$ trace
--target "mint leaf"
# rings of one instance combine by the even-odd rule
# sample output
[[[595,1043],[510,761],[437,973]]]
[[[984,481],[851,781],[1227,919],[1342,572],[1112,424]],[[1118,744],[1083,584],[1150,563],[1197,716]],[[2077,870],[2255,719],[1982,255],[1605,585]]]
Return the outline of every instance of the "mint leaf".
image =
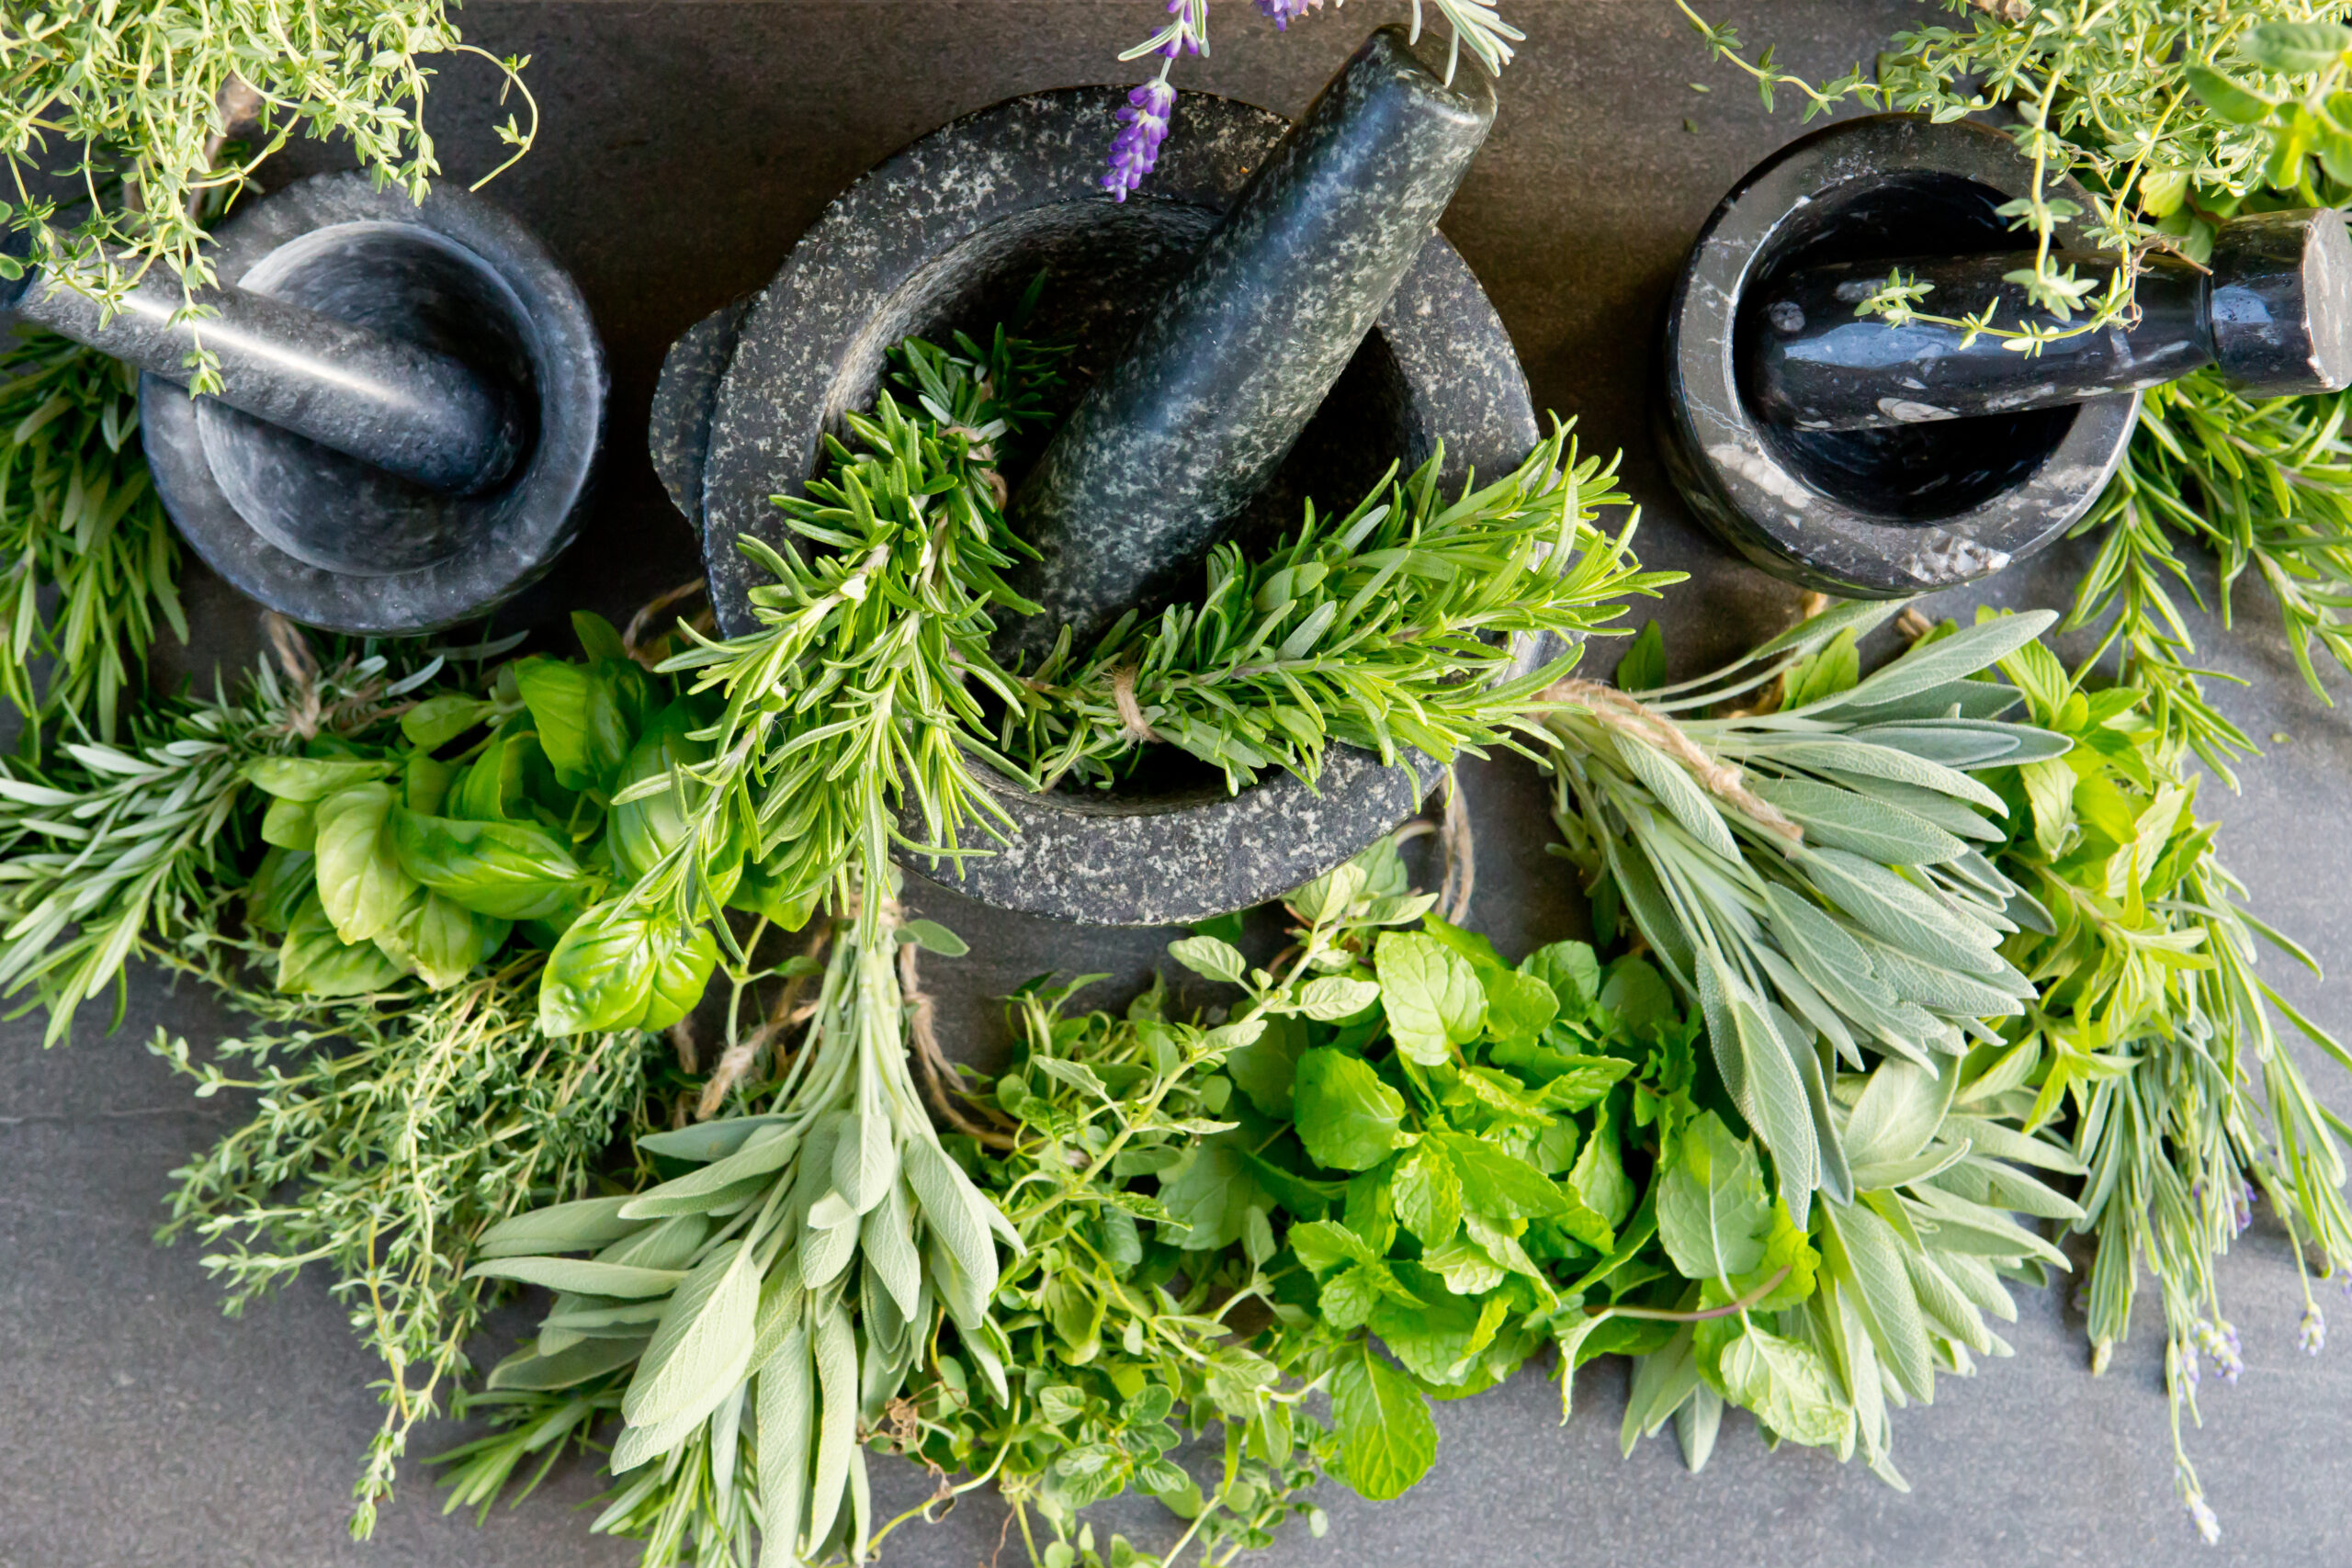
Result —
[[[1441,1146],[1433,1140],[1424,1140],[1400,1157],[1391,1179],[1392,1199],[1397,1220],[1428,1248],[1445,1243],[1460,1226],[1464,1196],[1461,1179]]]
[[[1465,1209],[1501,1218],[1535,1218],[1558,1214],[1566,1209],[1566,1201],[1560,1190],[1535,1167],[1476,1137],[1453,1133],[1439,1134],[1461,1178]]]
[[[1761,1423],[1784,1438],[1812,1446],[1842,1445],[1852,1429],[1855,1415],[1838,1393],[1833,1372],[1822,1356],[1810,1346],[1774,1335],[1751,1323],[1745,1333],[1724,1348],[1719,1359],[1725,1398],[1754,1414]]]
[[[1593,949],[1587,943],[1570,941],[1552,943],[1528,955],[1519,966],[1519,972],[1542,981],[1555,993],[1559,1018],[1574,1021],[1587,1016],[1599,1000],[1600,987],[1600,967]]]
[[[1167,952],[1187,968],[1206,977],[1238,985],[1242,982],[1248,967],[1246,956],[1237,948],[1217,937],[1196,935],[1180,940],[1170,944]]]
[[[1375,1501],[1392,1499],[1408,1490],[1426,1473],[1436,1457],[1437,1433],[1423,1396],[1402,1373],[1376,1355],[1367,1341],[1337,1369],[1332,1386],[1334,1421],[1341,1441],[1340,1470],[1343,1478],[1363,1496]]]
[[[1297,1132],[1309,1155],[1320,1165],[1333,1169],[1363,1170],[1380,1162],[1396,1145],[1406,1107],[1402,1099],[1363,1060],[1330,1047],[1309,1051],[1300,1058],[1293,1100]]]
[[[1611,1229],[1622,1224],[1634,1206],[1635,1190],[1623,1166],[1618,1134],[1612,1118],[1603,1113],[1568,1174],[1568,1185],[1585,1207],[1601,1217]]]
[[[1476,1040],[1484,1026],[1486,999],[1476,971],[1468,961],[1425,934],[1384,931],[1377,943],[1374,962],[1384,1008],[1398,1049],[1408,1058],[1427,1066],[1449,1060],[1453,1047]]]
[[[1533,1039],[1550,1026],[1561,1010],[1558,998],[1548,984],[1537,977],[1510,971],[1483,973],[1487,1007],[1487,1029],[1497,1039]]]
[[[1715,1112],[1706,1111],[1684,1127],[1679,1142],[1679,1156],[1667,1171],[1658,1188],[1657,1215],[1660,1236],[1679,1272],[1690,1280],[1706,1281],[1750,1272],[1762,1259],[1772,1216],[1756,1152],[1747,1141],[1736,1138]]]

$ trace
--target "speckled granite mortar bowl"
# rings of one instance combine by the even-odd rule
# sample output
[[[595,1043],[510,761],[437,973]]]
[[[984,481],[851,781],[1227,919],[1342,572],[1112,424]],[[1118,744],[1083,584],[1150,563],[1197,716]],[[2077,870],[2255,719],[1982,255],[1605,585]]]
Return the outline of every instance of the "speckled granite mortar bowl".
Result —
[[[218,279],[451,355],[515,397],[525,452],[511,472],[480,494],[444,495],[148,374],[141,378],[141,435],[158,491],[175,525],[209,566],[247,595],[307,625],[354,635],[404,635],[439,630],[482,615],[541,576],[573,538],[601,446],[607,385],[602,345],[576,284],[537,239],[492,204],[444,186],[420,203],[353,173],[306,178],[249,206],[214,231]]]
[[[747,595],[754,569],[734,543],[741,534],[780,542],[786,531],[772,495],[799,491],[819,466],[821,434],[875,400],[888,348],[907,336],[992,331],[1042,270],[1048,276],[1030,333],[1074,346],[1057,413],[1112,363],[1289,124],[1274,113],[1203,94],[1182,94],[1157,169],[1140,194],[1114,203],[1098,185],[1124,88],[1081,88],[1023,96],[951,123],[873,169],[827,209],[763,292],[699,323],[671,352],[653,406],[651,448],[665,488],[701,533],[717,619],[729,635],[754,629]],[[1328,756],[1316,791],[1279,774],[1237,795],[1180,766],[1119,792],[1001,793],[1020,830],[942,879],[996,907],[1105,925],[1177,924],[1261,902],[1338,863],[1411,814],[1437,775],[1426,760],[1390,769],[1359,750],[1337,748]],[[1296,525],[1302,499],[1352,505],[1396,458],[1412,468],[1443,445],[1448,482],[1514,468],[1540,437],[1523,375],[1500,321],[1459,254],[1440,235],[1430,241],[1276,477],[1236,524],[1242,533]]]
[[[2022,239],[1994,209],[2030,193],[2032,168],[2003,133],[1962,121],[1938,125],[1922,117],[1890,115],[1843,121],[1795,141],[1755,168],[1725,197],[1699,233],[1668,309],[1658,440],[1668,470],[1694,513],[1757,566],[1796,583],[1841,596],[1890,598],[1958,585],[1992,574],[2054,540],[2093,503],[2121,457],[2139,413],[2138,394],[2031,412],[1861,431],[1800,431],[1758,418],[1736,373],[1740,337],[1762,327],[1747,306],[1776,277],[1811,265],[1928,254],[1962,255],[2018,249]],[[2078,183],[2061,178],[2048,193],[2094,209]],[[2059,227],[2060,247],[2093,248],[2075,223]]]

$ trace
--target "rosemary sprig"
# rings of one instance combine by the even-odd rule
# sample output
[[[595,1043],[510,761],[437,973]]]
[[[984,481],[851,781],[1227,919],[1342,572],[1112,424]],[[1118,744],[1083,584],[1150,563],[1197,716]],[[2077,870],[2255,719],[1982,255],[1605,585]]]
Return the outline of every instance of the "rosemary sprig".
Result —
[[[111,360],[47,333],[23,335],[0,355],[0,694],[28,719],[24,750],[37,751],[43,728],[52,726],[113,741],[122,699],[143,680],[148,651],[164,626],[184,642],[188,630],[177,591],[178,548],[138,446],[136,374]],[[50,667],[45,683],[32,671],[44,660]]]

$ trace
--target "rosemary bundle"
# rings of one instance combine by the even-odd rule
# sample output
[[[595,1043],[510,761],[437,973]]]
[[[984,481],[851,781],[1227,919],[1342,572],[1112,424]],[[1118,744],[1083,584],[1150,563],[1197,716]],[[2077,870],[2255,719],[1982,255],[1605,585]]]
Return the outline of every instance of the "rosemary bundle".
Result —
[[[148,650],[164,627],[184,642],[188,631],[177,592],[178,548],[137,444],[137,375],[109,359],[45,333],[23,336],[0,355],[0,694],[27,718],[26,748],[37,749],[42,730],[51,726],[113,741],[126,692],[135,696],[143,679]],[[33,673],[38,661],[49,666],[45,681]]]

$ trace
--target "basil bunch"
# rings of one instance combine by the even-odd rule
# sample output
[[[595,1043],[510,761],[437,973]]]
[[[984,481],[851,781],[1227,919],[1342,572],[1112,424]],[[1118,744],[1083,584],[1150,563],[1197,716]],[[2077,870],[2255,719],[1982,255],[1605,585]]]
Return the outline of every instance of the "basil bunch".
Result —
[[[581,662],[535,656],[503,666],[489,697],[444,692],[401,714],[398,739],[373,744],[322,734],[296,755],[254,758],[241,775],[271,798],[260,831],[269,847],[247,893],[250,923],[280,938],[276,983],[280,990],[325,998],[374,994],[412,975],[437,990],[455,986],[517,937],[548,953],[539,989],[539,1027],[549,1035],[666,1028],[694,1008],[719,958],[708,921],[611,898],[672,851],[686,829],[675,791],[612,803],[629,784],[665,777],[707,752],[693,736],[712,716],[644,671],[602,619],[581,614],[573,621],[589,657]],[[806,913],[780,906],[738,847],[723,860],[705,902],[800,922]],[[449,757],[441,753],[475,730],[487,731]]]

